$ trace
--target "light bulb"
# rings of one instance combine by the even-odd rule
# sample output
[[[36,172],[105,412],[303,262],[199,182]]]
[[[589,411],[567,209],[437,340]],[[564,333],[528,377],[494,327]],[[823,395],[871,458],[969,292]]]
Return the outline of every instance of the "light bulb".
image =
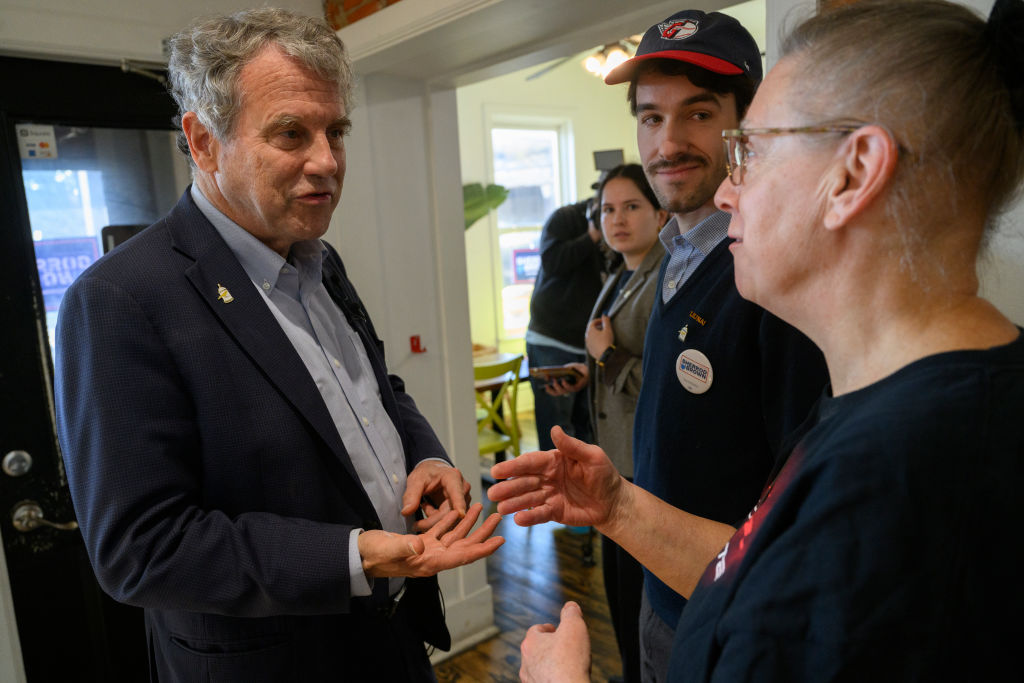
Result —
[[[604,59],[602,53],[595,53],[585,59],[583,64],[585,69],[589,72],[596,75],[601,73],[604,66]]]
[[[616,66],[629,58],[628,53],[618,46],[614,46],[607,54],[607,61],[612,62],[613,60]]]
[[[613,47],[608,53],[603,67],[601,71],[602,77],[606,77],[609,72],[617,66],[629,59],[629,55],[619,47]]]

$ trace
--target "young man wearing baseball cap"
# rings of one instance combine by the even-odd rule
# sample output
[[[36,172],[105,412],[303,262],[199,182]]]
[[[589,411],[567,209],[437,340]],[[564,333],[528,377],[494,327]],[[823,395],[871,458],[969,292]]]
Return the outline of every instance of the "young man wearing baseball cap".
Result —
[[[699,516],[729,524],[739,523],[755,504],[780,451],[781,441],[805,418],[827,380],[823,356],[800,332],[740,296],[736,288],[727,232],[730,216],[714,207],[714,193],[727,174],[721,130],[737,128],[762,77],[761,55],[754,39],[737,20],[723,13],[690,10],[677,13],[647,30],[634,57],[609,73],[606,84],[629,82],[629,102],[636,119],[639,154],[650,184],[671,217],[659,236],[668,254],[662,263],[660,289],[644,341],[643,378],[634,424],[634,482],[672,505]],[[674,632],[686,601],[646,568],[640,614],[641,666],[645,682],[665,679]]]
[[[761,57],[755,41],[736,19],[720,13],[689,10],[675,14],[647,30],[634,57],[608,73],[606,84],[629,83],[628,99],[637,122],[638,149],[648,180],[670,217],[659,236],[667,252],[661,266],[659,288],[645,337],[641,388],[636,409],[633,438],[634,483],[668,503],[698,517],[721,523],[723,537],[708,546],[720,548],[731,537],[730,525],[737,525],[753,508],[779,454],[782,440],[805,419],[827,380],[823,356],[800,332],[740,296],[735,284],[727,231],[731,217],[714,206],[714,193],[727,175],[722,130],[737,128],[762,77]],[[644,588],[632,587],[639,600],[640,675],[645,683],[665,680],[675,628],[687,601],[644,567]],[[611,363],[617,351],[613,340],[601,360]],[[619,642],[633,635],[618,632]],[[620,585],[620,594],[631,589]]]

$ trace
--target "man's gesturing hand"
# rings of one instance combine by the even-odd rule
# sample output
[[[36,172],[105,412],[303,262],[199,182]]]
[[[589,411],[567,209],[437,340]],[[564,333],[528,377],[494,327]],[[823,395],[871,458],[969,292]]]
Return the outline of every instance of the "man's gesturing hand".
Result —
[[[552,521],[574,526],[602,526],[614,511],[623,488],[624,481],[603,450],[568,436],[557,426],[551,430],[556,450],[531,452],[497,464],[490,470],[497,483],[489,488],[488,497],[498,503],[498,513],[505,514],[515,512],[515,523],[524,526]]]

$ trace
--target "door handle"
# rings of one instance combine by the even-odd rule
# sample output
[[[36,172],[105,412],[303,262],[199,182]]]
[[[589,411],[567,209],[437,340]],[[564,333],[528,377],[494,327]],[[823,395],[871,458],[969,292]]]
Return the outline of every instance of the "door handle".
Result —
[[[28,532],[33,531],[43,526],[47,526],[55,529],[69,531],[77,530],[79,526],[76,520],[64,523],[56,523],[45,519],[43,511],[39,504],[31,500],[26,500],[16,504],[12,514],[12,522],[15,529],[21,532]]]

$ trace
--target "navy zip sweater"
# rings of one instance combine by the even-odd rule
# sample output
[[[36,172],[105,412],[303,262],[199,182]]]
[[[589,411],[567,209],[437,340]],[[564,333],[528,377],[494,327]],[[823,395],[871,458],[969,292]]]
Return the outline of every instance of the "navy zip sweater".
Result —
[[[657,296],[646,333],[643,360],[643,381],[635,415],[633,446],[635,483],[671,504],[693,514],[728,524],[738,524],[752,509],[771,472],[785,436],[801,424],[826,384],[827,376],[823,355],[803,334],[756,305],[742,298],[735,287],[730,238],[719,243],[667,304]],[[713,374],[711,386],[703,395],[689,392],[677,379],[676,364],[681,351],[695,348],[709,358]],[[645,587],[653,609],[666,624],[675,629],[687,601],[645,569]],[[660,293],[668,260],[662,262],[658,287]],[[683,326],[687,327],[685,342],[678,339]]]

